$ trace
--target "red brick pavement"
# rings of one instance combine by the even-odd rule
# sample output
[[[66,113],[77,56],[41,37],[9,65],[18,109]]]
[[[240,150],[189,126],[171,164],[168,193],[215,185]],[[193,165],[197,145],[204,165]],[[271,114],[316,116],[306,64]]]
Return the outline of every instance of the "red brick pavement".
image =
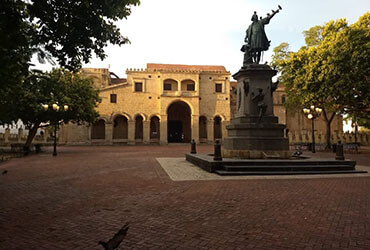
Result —
[[[120,249],[370,249],[370,178],[349,178],[250,180],[195,181],[172,182],[154,158],[158,157],[182,157],[189,149],[188,145],[178,146],[61,147],[57,157],[52,157],[50,153],[37,155],[16,159],[0,164],[0,171],[7,169],[8,175],[0,175],[0,249],[103,249],[96,243],[100,240],[108,240],[125,222],[130,221],[130,229]],[[211,151],[212,146],[198,147],[199,151]]]

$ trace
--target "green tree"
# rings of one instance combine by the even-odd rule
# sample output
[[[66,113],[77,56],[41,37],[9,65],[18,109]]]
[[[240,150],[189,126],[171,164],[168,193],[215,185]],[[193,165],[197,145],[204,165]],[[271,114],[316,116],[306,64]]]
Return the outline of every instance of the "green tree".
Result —
[[[318,25],[313,27],[312,27],[306,31],[303,31],[304,36],[306,45],[310,47],[313,46],[319,45],[319,44],[323,39],[322,35],[323,27],[323,26]]]
[[[282,66],[286,60],[288,60],[291,52],[289,48],[289,44],[285,42],[282,43],[273,49],[272,62],[271,64],[276,70],[281,71],[283,70]]]
[[[341,112],[358,118],[358,119],[369,118],[370,114],[370,39],[370,11],[361,16],[358,21],[351,25],[346,29],[339,33],[335,42],[330,49],[334,56],[330,57],[328,63],[336,65],[337,74],[340,75],[336,85],[340,91],[341,95],[337,102],[341,107]]]
[[[46,74],[36,73],[30,76],[21,84],[21,88],[17,93],[17,95],[13,102],[13,110],[26,126],[29,130],[29,132],[25,146],[29,148],[37,131],[40,126],[48,126],[54,123],[66,123],[70,122],[79,123],[85,122],[92,123],[99,116],[95,109],[97,102],[99,102],[99,91],[93,87],[91,79],[87,79],[82,77],[76,73],[61,69],[56,69]],[[61,108],[58,112],[51,108],[53,103],[57,103]],[[68,111],[63,111],[63,105],[68,105]],[[44,110],[43,105],[49,105],[48,110]]]
[[[77,71],[83,63],[88,63],[94,54],[102,60],[106,57],[104,50],[108,43],[120,45],[130,42],[127,38],[121,35],[120,31],[114,22],[128,17],[131,13],[131,7],[140,4],[139,0],[66,0],[62,1],[54,0],[39,0],[35,1],[23,0],[2,0],[0,6],[0,30],[1,34],[0,45],[0,123],[8,123],[18,119],[10,106],[12,99],[16,98],[21,83],[30,76],[29,68],[32,55],[36,53],[40,61],[48,60],[50,62],[56,61],[60,66],[73,71]]]
[[[129,41],[126,37],[122,36],[119,29],[113,22],[125,18],[131,14],[130,6],[139,4],[139,0],[107,0],[103,1],[95,0],[66,0],[62,1],[52,0],[38,0],[36,1],[27,1],[26,7],[29,17],[26,21],[32,23],[35,30],[35,34],[32,38],[32,43],[34,46],[41,47],[45,54],[49,53],[52,57],[57,59],[60,65],[68,69],[73,70],[80,67],[82,61],[86,63],[90,61],[93,51],[102,61],[106,56],[103,49],[106,47],[108,42],[112,44],[121,45]]]
[[[28,75],[29,62],[32,55],[30,36],[32,28],[29,23],[23,21],[27,15],[24,10],[26,5],[24,2],[7,0],[3,0],[0,6],[0,34],[1,32],[0,46],[0,123],[9,123],[16,119],[10,109],[10,97],[19,89],[17,85]]]
[[[355,23],[349,26],[344,18],[336,21],[331,21],[322,26],[316,26],[305,32],[307,46],[303,46],[299,51],[295,52],[283,51],[287,46],[283,45],[277,46],[273,59],[273,63],[281,72],[280,81],[285,84],[286,91],[288,96],[287,103],[288,107],[293,107],[300,108],[311,104],[322,107],[324,119],[327,125],[327,146],[330,147],[331,122],[336,114],[351,114],[364,115],[368,114],[370,86],[368,79],[369,73],[369,37],[369,27],[370,14],[366,13]]]

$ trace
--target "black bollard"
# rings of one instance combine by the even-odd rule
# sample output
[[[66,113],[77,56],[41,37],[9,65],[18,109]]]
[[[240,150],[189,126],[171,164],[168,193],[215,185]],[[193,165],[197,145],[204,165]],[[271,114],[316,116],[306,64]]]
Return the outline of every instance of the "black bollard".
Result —
[[[345,158],[344,156],[343,145],[340,140],[339,142],[338,140],[338,144],[336,146],[336,155],[335,159],[338,160],[344,160]]]
[[[191,142],[191,152],[189,153],[194,154],[198,153],[196,151],[196,144],[194,139],[192,139]]]
[[[221,150],[221,145],[219,140],[216,140],[214,146],[214,156],[213,160],[218,161],[222,161]]]

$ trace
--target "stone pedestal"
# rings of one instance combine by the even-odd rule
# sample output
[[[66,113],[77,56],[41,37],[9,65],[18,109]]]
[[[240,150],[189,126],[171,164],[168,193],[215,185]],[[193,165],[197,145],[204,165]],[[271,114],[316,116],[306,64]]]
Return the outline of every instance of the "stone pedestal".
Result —
[[[237,111],[235,117],[231,120],[231,124],[227,126],[228,136],[224,139],[224,143],[223,157],[250,159],[273,158],[290,158],[288,138],[284,138],[284,133],[285,125],[278,123],[278,118],[273,115],[273,93],[277,86],[272,83],[272,78],[277,72],[271,69],[268,65],[250,64],[243,68],[232,77],[238,81],[237,90]]]

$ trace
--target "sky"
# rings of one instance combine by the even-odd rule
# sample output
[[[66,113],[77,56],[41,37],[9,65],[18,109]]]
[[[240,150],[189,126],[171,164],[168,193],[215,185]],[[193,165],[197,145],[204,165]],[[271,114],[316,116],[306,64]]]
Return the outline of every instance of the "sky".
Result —
[[[278,8],[278,4],[282,6],[282,10],[275,16],[265,28],[268,38],[271,42],[270,50],[264,53],[263,62],[270,61],[273,48],[284,42],[289,42],[291,50],[295,51],[304,45],[303,31],[315,25],[321,25],[333,19],[346,18],[350,24],[357,21],[360,16],[370,10],[370,0],[363,0],[246,0],[141,0],[141,5],[132,8],[132,14],[126,19],[117,22],[122,34],[130,39],[131,43],[120,47],[109,45],[105,50],[108,57],[103,61],[94,57],[89,64],[82,65],[83,67],[102,68],[108,68],[120,77],[125,77],[126,68],[145,68],[147,63],[160,63],[198,65],[223,65],[232,74],[237,72],[242,65],[243,55],[240,49],[243,44],[246,30],[251,23],[250,19],[255,10],[259,16],[265,16]],[[51,69],[50,65],[38,65],[37,67],[43,69]]]

